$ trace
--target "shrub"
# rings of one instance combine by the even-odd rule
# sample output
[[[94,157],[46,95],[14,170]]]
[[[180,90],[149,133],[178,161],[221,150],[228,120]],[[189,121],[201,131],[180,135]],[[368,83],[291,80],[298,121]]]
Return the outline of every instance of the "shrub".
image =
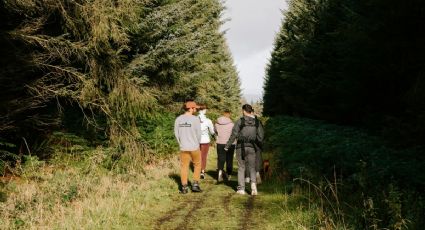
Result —
[[[367,227],[378,223],[378,227],[385,227],[390,226],[395,229],[408,226],[420,226],[425,224],[420,218],[406,220],[406,216],[417,216],[418,212],[423,213],[424,207],[413,210],[409,204],[413,203],[420,204],[423,199],[421,192],[425,187],[425,174],[422,170],[425,166],[424,148],[420,146],[408,149],[395,149],[379,137],[374,136],[361,129],[328,124],[316,120],[288,117],[276,117],[268,120],[266,127],[267,138],[266,146],[276,152],[276,157],[280,163],[280,171],[288,170],[293,177],[309,181],[314,184],[324,184],[325,188],[329,181],[334,181],[338,186],[339,194],[348,205],[344,208],[349,211],[353,220]],[[354,210],[359,207],[364,212],[358,213]],[[379,221],[370,221],[376,217]],[[365,220],[359,221],[363,216]]]

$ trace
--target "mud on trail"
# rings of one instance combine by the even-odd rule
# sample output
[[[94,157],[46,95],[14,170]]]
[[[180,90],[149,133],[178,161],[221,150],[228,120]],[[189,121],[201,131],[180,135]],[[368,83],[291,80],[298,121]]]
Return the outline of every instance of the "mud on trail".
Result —
[[[240,221],[242,223],[241,228],[241,230],[243,230],[247,229],[253,225],[254,223],[252,220],[253,217],[254,219],[253,213],[255,197],[254,196],[250,196],[252,197],[249,197],[245,205],[245,211]]]
[[[225,184],[215,184],[215,179],[208,177],[200,183],[204,192],[200,193],[177,194],[172,203],[170,203],[170,208],[155,221],[156,225],[154,229],[176,229],[174,230],[186,229],[258,229],[262,222],[255,213],[255,209],[264,207],[260,204],[256,204],[262,199],[259,196],[255,197],[248,195],[238,195],[233,188]]]
[[[277,180],[267,180],[258,186],[258,196],[244,195],[240,195],[236,193],[237,183],[237,177],[235,173],[230,181],[223,183],[217,183],[215,170],[216,164],[216,155],[214,149],[209,152],[206,179],[200,181],[200,185],[203,192],[197,193],[179,194],[178,189],[179,178],[176,174],[170,175],[168,179],[164,179],[163,182],[172,183],[172,188],[168,187],[167,192],[169,196],[167,203],[160,197],[162,208],[160,208],[154,204],[150,207],[154,209],[149,229],[155,229],[159,230],[164,229],[215,229],[233,229],[237,230],[262,229],[270,230],[279,229],[317,229],[314,220],[314,210],[310,210],[303,200],[305,200],[302,195],[288,194],[284,185]],[[234,173],[237,172],[237,165],[234,161]],[[246,184],[248,195],[250,191],[250,185]],[[162,186],[160,181],[156,186]],[[174,174],[180,169],[176,168]]]
[[[154,229],[158,230],[163,229],[253,229],[257,229],[259,225],[262,221],[256,219],[257,215],[254,214],[254,211],[257,206],[256,203],[262,198],[249,195],[242,195],[236,194],[235,190],[237,185],[236,176],[233,177],[232,180],[224,183],[217,183],[215,179],[215,174],[211,170],[203,181],[201,180],[200,185],[203,192],[199,193],[190,192],[187,194],[181,194],[176,191],[166,211],[158,218],[154,222]],[[209,157],[209,169],[213,168],[215,164],[215,157]]]

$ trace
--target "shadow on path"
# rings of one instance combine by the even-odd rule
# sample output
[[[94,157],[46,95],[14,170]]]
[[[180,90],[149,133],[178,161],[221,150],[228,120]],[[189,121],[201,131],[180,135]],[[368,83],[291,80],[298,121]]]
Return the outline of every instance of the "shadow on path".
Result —
[[[219,183],[217,182],[218,172],[214,170],[209,170],[205,173],[210,176],[214,179],[214,180],[216,184],[222,184],[231,188],[235,191],[237,190],[238,183],[237,180],[237,175],[231,175],[231,179],[230,181],[224,180],[224,181]]]

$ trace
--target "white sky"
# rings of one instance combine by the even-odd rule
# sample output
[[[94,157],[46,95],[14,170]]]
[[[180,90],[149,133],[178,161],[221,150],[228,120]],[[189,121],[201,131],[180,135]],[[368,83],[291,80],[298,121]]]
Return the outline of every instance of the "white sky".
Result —
[[[263,84],[265,73],[265,68],[269,60],[273,46],[274,38],[280,27],[282,18],[282,14],[281,10],[286,9],[287,5],[285,0],[225,0],[224,4],[227,8],[224,13],[224,19],[231,19],[223,25],[223,30],[227,30],[225,35],[229,47],[238,70],[241,81],[243,94],[262,94],[263,88]]]

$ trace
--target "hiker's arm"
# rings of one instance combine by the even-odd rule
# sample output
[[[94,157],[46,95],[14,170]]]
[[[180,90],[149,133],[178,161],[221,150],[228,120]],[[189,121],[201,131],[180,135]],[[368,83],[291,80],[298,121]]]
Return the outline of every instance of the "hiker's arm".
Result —
[[[229,149],[230,147],[236,139],[238,136],[240,124],[240,120],[238,120],[233,127],[231,135],[229,139],[226,144],[225,149]]]
[[[176,118],[174,126],[174,134],[176,138],[179,145],[180,145],[179,135],[178,128],[178,122]]]
[[[199,119],[196,119],[194,123],[195,128],[196,130],[196,134],[198,139],[198,143],[202,142],[201,141],[202,133],[201,129],[201,125]]]
[[[211,120],[209,120],[209,122],[207,123],[209,123],[208,127],[211,135],[214,136],[215,134],[214,127]]]
[[[262,143],[264,140],[264,128],[261,122],[259,122],[258,131],[258,141],[260,141]]]

